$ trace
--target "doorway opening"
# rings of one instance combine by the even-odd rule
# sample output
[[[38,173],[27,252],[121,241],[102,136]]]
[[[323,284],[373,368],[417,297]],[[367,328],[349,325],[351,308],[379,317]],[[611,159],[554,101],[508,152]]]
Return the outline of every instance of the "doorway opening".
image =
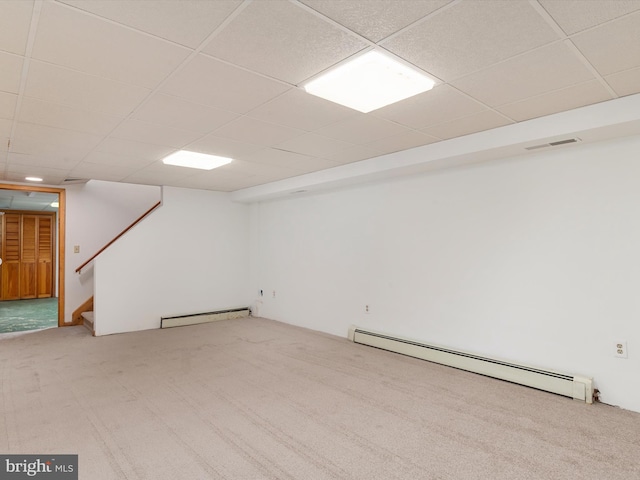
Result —
[[[64,325],[65,205],[65,189],[28,185],[0,184],[0,266],[0,333],[36,330]]]

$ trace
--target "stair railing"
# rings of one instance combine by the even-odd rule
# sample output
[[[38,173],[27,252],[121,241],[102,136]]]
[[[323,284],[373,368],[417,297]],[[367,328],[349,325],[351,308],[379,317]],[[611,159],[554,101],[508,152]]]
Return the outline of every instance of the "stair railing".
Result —
[[[138,218],[115,237],[110,241],[106,244],[87,260],[74,271],[77,273],[81,273],[82,269],[86,266],[111,245],[117,241],[121,237],[142,220],[148,215],[161,205],[160,201],[157,203]]]

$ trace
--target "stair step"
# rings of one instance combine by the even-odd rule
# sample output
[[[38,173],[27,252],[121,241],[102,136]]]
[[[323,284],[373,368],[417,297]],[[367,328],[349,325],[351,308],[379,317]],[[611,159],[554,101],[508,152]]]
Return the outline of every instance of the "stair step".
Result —
[[[86,326],[94,335],[94,312],[92,311],[82,312],[81,316],[83,319],[83,325]]]

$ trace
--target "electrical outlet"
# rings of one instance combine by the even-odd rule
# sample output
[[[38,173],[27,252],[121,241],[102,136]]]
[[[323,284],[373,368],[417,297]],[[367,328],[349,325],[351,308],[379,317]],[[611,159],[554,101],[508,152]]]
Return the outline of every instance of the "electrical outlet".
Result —
[[[80,246],[78,245],[74,245],[74,253],[80,253]]]
[[[370,309],[369,305],[365,305],[365,313],[368,314],[370,313]]]
[[[621,358],[628,358],[627,346],[627,342],[625,341],[618,341],[614,343],[614,357]]]
[[[276,292],[274,289],[272,292],[272,298],[276,298]]]

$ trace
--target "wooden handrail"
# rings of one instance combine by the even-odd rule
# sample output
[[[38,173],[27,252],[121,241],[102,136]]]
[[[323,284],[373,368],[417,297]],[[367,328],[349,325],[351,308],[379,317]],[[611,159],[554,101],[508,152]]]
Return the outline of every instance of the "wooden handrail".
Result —
[[[161,205],[161,202],[159,201],[152,207],[143,214],[121,232],[98,251],[86,261],[75,270],[76,273],[80,273],[82,269],[86,266],[105,250],[111,245],[115,242],[138,223],[153,211],[159,206]]]

